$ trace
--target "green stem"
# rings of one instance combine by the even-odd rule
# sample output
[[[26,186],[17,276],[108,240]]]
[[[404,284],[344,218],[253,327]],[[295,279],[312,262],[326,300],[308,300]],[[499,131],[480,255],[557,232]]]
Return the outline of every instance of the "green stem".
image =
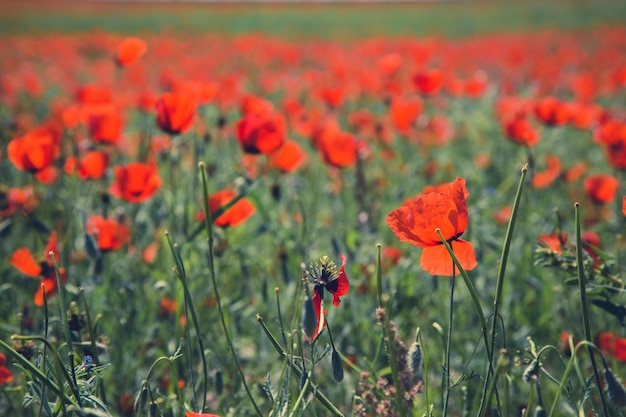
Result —
[[[60,269],[55,258],[55,253],[51,250],[48,254],[53,264],[57,280],[58,290],[58,294],[60,302],[60,306],[61,320],[64,327],[64,331],[66,339],[66,344],[68,351],[68,358],[72,380],[68,381],[76,397],[78,403],[82,408],[82,403],[78,389],[78,386],[75,372],[74,355],[74,351],[71,336],[71,332],[67,316],[65,300],[65,289]]]
[[[287,352],[281,347],[279,343],[266,326],[261,315],[257,313],[256,317],[262,328],[277,352],[279,353],[280,357],[286,360],[293,371],[300,377],[302,376],[303,370],[296,362],[292,360]],[[335,407],[329,399],[321,391],[317,385],[311,382],[311,390],[314,396],[336,417],[344,417],[343,413]]]
[[[213,245],[214,247],[214,240],[211,214],[208,201],[208,187],[204,162],[197,164],[201,174],[203,194],[203,202],[205,214],[205,226],[208,237],[208,246],[210,275],[220,318],[224,333],[233,358],[235,362],[236,368],[246,392],[258,416],[263,417],[263,414],[254,399],[248,385],[236,351],[230,336],[223,311],[217,283],[214,260]]]
[[[482,416],[485,409],[484,407],[490,378],[493,372],[493,354],[495,347],[495,342],[497,331],[497,322],[500,312],[502,301],[503,287],[506,268],[516,220],[518,216],[519,209],[526,176],[528,171],[528,166],[526,163],[522,168],[519,182],[515,197],[510,220],[508,225],[502,252],[501,256],[496,284],[496,288],[493,313],[490,345],[487,350],[488,356],[488,369],[480,404],[478,415]]]
[[[448,408],[450,389],[450,358],[451,344],[453,320],[453,304],[455,284],[455,266],[453,262],[453,271],[451,279],[451,285],[449,307],[449,324],[448,328],[445,352],[445,360],[443,380],[444,395],[442,416],[446,417]]]
[[[100,365],[101,363],[99,359],[98,353],[96,345],[95,330],[92,323],[86,299],[85,294],[84,288],[80,288],[80,292],[83,305],[85,312],[87,328],[89,333],[91,349],[91,352],[94,358],[96,365]],[[103,403],[107,405],[106,392],[104,388],[104,384],[100,384],[100,391]]]
[[[580,206],[579,202],[574,204],[575,210],[576,246],[578,280],[580,296],[581,310],[582,315],[585,340],[591,342],[591,335],[587,305],[585,276],[582,249],[581,228],[579,210]],[[604,396],[599,373],[597,367],[594,354],[592,347],[588,345],[588,350],[590,357],[593,370],[603,409],[604,416],[609,416],[608,410]]]

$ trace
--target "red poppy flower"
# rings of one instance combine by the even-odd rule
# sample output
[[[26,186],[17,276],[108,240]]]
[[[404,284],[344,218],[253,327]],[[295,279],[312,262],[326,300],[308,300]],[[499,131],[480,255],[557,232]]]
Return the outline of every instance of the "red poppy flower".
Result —
[[[472,270],[477,264],[473,247],[470,242],[459,239],[468,226],[468,215],[466,199],[469,194],[465,186],[465,178],[459,177],[449,185],[447,192],[434,192],[423,194],[407,204],[389,213],[386,219],[387,224],[400,240],[419,246],[423,248],[420,263],[421,267],[426,271],[434,275],[453,276],[453,262],[436,231],[438,227],[444,237],[450,244],[461,264],[465,270]]]
[[[185,413],[185,417],[221,417],[215,414],[205,413],[187,412]]]
[[[540,121],[549,126],[562,126],[570,120],[573,113],[570,103],[563,102],[554,97],[545,97],[538,101],[535,106],[535,115]]]
[[[413,77],[412,81],[416,89],[421,93],[430,96],[437,94],[441,89],[445,83],[445,79],[444,75],[442,71],[438,69],[432,69],[416,73]]]
[[[111,108],[106,111],[92,113],[88,120],[89,133],[93,141],[103,143],[116,144],[119,142],[123,128],[123,123],[122,118],[119,112]]]
[[[535,145],[539,142],[540,138],[539,132],[535,129],[527,118],[523,115],[519,115],[504,124],[504,128],[507,138],[515,142],[528,147],[531,147]]]
[[[142,202],[150,198],[160,187],[162,182],[158,175],[158,171],[156,166],[137,162],[133,162],[125,166],[118,166],[114,168],[115,180],[111,185],[109,190],[112,195],[132,203],[137,203]]]
[[[338,272],[335,263],[326,256],[322,257],[319,265],[311,265],[311,269],[306,272],[313,282],[314,288],[314,293],[311,298],[315,313],[315,319],[316,325],[314,329],[305,329],[304,336],[306,340],[312,343],[316,340],[322,330],[326,325],[325,317],[324,304],[323,305],[325,289],[331,293],[333,297],[332,303],[335,307],[339,307],[341,302],[340,297],[348,293],[350,287],[348,278],[345,272],[346,257],[341,253],[339,256],[342,262]]]
[[[116,52],[115,59],[116,62],[119,66],[124,67],[131,65],[144,55],[147,50],[147,43],[141,39],[134,37],[127,37],[119,45]]]
[[[402,252],[399,248],[392,246],[387,246],[382,250],[381,254],[382,262],[383,266],[390,267],[397,265],[402,256]]]
[[[125,244],[129,242],[130,238],[128,227],[124,224],[114,219],[108,218],[98,215],[93,215],[89,217],[86,226],[86,232],[94,237],[100,250],[105,252],[108,251],[120,249]]]
[[[6,358],[4,354],[0,353],[0,384],[6,384],[12,381],[13,377],[11,370],[6,367]]]
[[[282,146],[270,154],[268,159],[269,165],[283,172],[288,173],[293,172],[301,166],[307,160],[307,154],[296,141],[286,140]]]
[[[194,120],[196,108],[196,101],[192,94],[184,92],[171,92],[162,94],[158,100],[156,105],[157,119],[157,124],[161,130],[169,134],[176,135],[185,133],[191,128]]]
[[[391,119],[397,131],[401,133],[406,133],[415,122],[422,111],[422,102],[419,98],[407,99],[397,97],[393,99],[390,107]]]
[[[378,70],[381,75],[386,76],[392,76],[398,71],[401,66],[403,62],[403,56],[398,53],[389,53],[381,58],[378,62]]]
[[[280,148],[285,140],[286,123],[284,118],[281,113],[266,111],[247,113],[237,124],[237,137],[244,152],[255,154],[268,154]]]
[[[584,181],[584,189],[586,193],[593,202],[600,204],[605,204],[613,202],[615,200],[617,191],[619,187],[619,183],[618,179],[611,175],[605,174],[595,174],[587,177]]]
[[[7,147],[7,156],[17,169],[34,173],[41,172],[50,167],[57,158],[60,152],[58,139],[53,132],[44,127],[40,127],[33,130],[24,136],[16,138],[10,141]]]
[[[101,179],[105,173],[108,166],[109,158],[108,154],[101,151],[87,151],[78,161],[73,155],[67,158],[64,165],[64,171],[68,174],[75,172],[81,180],[94,179]]]
[[[340,131],[339,128],[328,127],[316,137],[316,145],[324,162],[329,165],[334,167],[341,168],[347,167],[353,165],[357,159],[358,143],[355,137],[349,133]]]
[[[237,194],[231,190],[221,190],[209,196],[209,209],[212,215],[213,222],[216,226],[223,227],[234,227],[243,223],[256,212],[255,206],[247,199],[245,197],[240,199],[217,218],[213,218],[213,216],[218,209],[224,206],[234,199]],[[204,212],[201,212],[196,215],[196,219],[199,221],[204,221]]]
[[[546,162],[547,168],[543,171],[535,173],[532,178],[532,186],[535,188],[545,188],[552,184],[561,174],[561,164],[559,158],[554,155],[548,154],[546,157]]]
[[[38,306],[43,306],[43,291],[41,287],[43,285],[45,289],[47,298],[50,298],[58,292],[58,284],[53,264],[49,256],[49,252],[54,252],[56,260],[58,258],[57,239],[56,232],[52,232],[48,242],[44,251],[44,255],[41,261],[37,262],[28,248],[19,248],[12,254],[9,263],[19,271],[28,276],[40,278],[40,284],[34,296],[34,304]],[[64,268],[60,268],[62,282],[66,282],[66,277]]]

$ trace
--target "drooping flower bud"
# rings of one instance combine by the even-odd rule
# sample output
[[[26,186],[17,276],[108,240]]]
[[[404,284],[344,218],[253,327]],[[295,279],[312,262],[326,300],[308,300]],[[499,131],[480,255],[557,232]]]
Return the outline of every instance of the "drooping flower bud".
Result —
[[[312,299],[308,296],[304,303],[303,310],[302,327],[304,334],[309,340],[313,340],[317,333],[318,321],[316,315],[315,308]]]
[[[604,372],[604,376],[606,384],[606,392],[609,399],[617,408],[621,408],[626,407],[626,390],[619,380],[617,378],[611,369],[606,368]]]
[[[332,376],[334,381],[338,383],[342,381],[344,377],[344,371],[343,364],[341,358],[339,354],[336,350],[333,350],[331,357]]]

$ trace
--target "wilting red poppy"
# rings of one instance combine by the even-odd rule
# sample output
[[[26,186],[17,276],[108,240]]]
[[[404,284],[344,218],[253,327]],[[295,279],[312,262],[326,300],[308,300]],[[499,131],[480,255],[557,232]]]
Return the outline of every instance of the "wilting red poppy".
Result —
[[[527,117],[519,115],[504,124],[504,128],[507,138],[515,142],[528,147],[531,147],[539,143],[540,137],[539,133],[531,124]]]
[[[144,55],[147,50],[147,43],[141,39],[134,37],[129,37],[122,40],[117,49],[115,57],[115,60],[118,65],[124,67],[131,65]]]
[[[334,167],[341,168],[347,167],[352,165],[357,161],[358,143],[355,137],[349,133],[341,131],[337,128],[326,128],[317,138],[316,145],[324,162],[329,165]]]
[[[431,69],[429,70],[425,70],[417,73],[413,76],[412,80],[415,87],[420,93],[430,96],[437,94],[441,89],[445,83],[445,79],[444,75],[442,71],[438,69]]]
[[[86,226],[86,232],[94,237],[100,250],[104,252],[119,249],[124,245],[128,243],[130,239],[128,227],[124,224],[112,218],[105,218],[99,215],[93,215],[89,217]]]
[[[406,133],[415,122],[422,111],[422,101],[418,98],[407,99],[399,97],[397,97],[392,100],[390,108],[391,119],[397,131],[401,133]]]
[[[45,128],[36,128],[24,136],[12,139],[7,146],[7,156],[17,169],[34,173],[40,172],[50,167],[57,158],[60,152],[58,138],[49,130]]]
[[[123,121],[119,111],[110,108],[108,111],[98,112],[91,114],[88,121],[89,132],[93,141],[103,143],[116,144],[119,142],[123,128]]]
[[[591,175],[585,178],[584,183],[584,189],[586,193],[593,202],[600,204],[605,204],[613,202],[615,200],[617,191],[619,187],[619,183],[618,179],[611,175],[605,174],[594,174],[596,175]]]
[[[40,278],[40,284],[34,296],[34,304],[38,306],[43,306],[43,291],[41,287],[43,285],[48,298],[54,296],[58,291],[58,284],[53,264],[49,256],[50,251],[54,252],[55,259],[58,259],[57,239],[56,232],[52,232],[48,242],[44,251],[44,255],[41,261],[37,262],[28,248],[20,248],[13,252],[9,261],[11,265],[24,274],[33,277]],[[62,282],[66,282],[66,277],[64,268],[58,268],[61,275]]]
[[[12,381],[13,377],[12,373],[10,369],[6,367],[6,358],[4,354],[0,353],[0,384],[6,384]]]
[[[466,199],[469,194],[465,186],[465,178],[458,177],[449,186],[447,192],[434,192],[423,194],[408,203],[390,212],[386,218],[387,224],[400,240],[419,246],[423,248],[420,262],[421,267],[426,271],[434,275],[453,276],[453,271],[459,273],[453,266],[452,260],[436,231],[438,228],[449,243],[464,269],[469,270],[473,269],[477,264],[472,243],[459,239],[468,226],[468,213]]]
[[[244,196],[217,218],[213,218],[213,222],[216,226],[223,227],[234,227],[243,223],[256,212],[255,206],[247,199]],[[231,190],[221,190],[209,196],[209,207],[212,217],[218,209],[224,206],[234,199],[237,194]],[[204,210],[196,215],[196,219],[199,221],[203,221],[205,217],[204,214]]]
[[[307,158],[307,154],[301,147],[298,142],[290,140],[286,140],[281,147],[269,155],[269,165],[283,172],[289,173],[294,171],[304,163]]]
[[[314,293],[311,299],[315,314],[315,321],[316,325],[311,327],[310,329],[304,328],[304,336],[306,340],[312,343],[316,340],[322,330],[326,325],[325,317],[324,304],[323,305],[325,289],[331,293],[333,297],[332,303],[335,307],[339,307],[341,301],[340,297],[348,293],[350,287],[348,278],[345,272],[346,257],[341,253],[339,256],[342,262],[338,272],[335,263],[325,256],[321,258],[319,265],[312,266],[311,270],[307,271],[308,276],[312,279],[314,287]]]
[[[545,156],[547,168],[543,171],[535,173],[532,178],[532,186],[535,188],[545,188],[552,184],[561,174],[561,164],[559,158],[551,154]]]
[[[158,171],[156,166],[137,162],[133,162],[125,166],[118,166],[114,168],[115,179],[109,189],[110,193],[114,196],[125,200],[132,203],[137,203],[142,202],[150,198],[160,187],[162,182],[158,175]]]
[[[268,154],[280,148],[285,140],[286,123],[284,118],[281,113],[266,111],[258,111],[245,114],[237,124],[237,137],[244,152],[255,154]]]
[[[559,100],[559,99],[550,96],[540,99],[535,106],[535,115],[540,121],[549,126],[561,126],[567,123],[571,119],[573,112],[570,104]]]
[[[108,167],[109,157],[107,153],[100,151],[88,151],[78,160],[73,155],[67,158],[64,165],[64,172],[68,174],[76,172],[79,178],[84,180],[89,179],[101,179]]]
[[[182,134],[188,131],[192,126],[194,120],[196,108],[196,101],[192,94],[184,92],[171,92],[167,93],[163,93],[159,98],[156,105],[157,119],[157,125],[165,132],[173,135]]]

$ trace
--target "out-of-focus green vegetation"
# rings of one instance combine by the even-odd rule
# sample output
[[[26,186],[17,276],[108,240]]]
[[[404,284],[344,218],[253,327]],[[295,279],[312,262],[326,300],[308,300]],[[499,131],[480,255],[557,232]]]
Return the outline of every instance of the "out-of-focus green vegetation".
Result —
[[[98,28],[104,30],[124,33],[167,30],[191,32],[213,32],[233,34],[258,31],[284,37],[313,36],[333,37],[338,36],[371,36],[379,34],[394,35],[432,35],[463,36],[494,31],[557,28],[589,28],[604,24],[617,24],[626,21],[626,2],[617,0],[595,1],[486,1],[405,3],[349,4],[240,4],[188,3],[184,4],[140,3],[129,4],[93,2],[15,2],[0,4],[0,33],[67,31],[83,31]]]

